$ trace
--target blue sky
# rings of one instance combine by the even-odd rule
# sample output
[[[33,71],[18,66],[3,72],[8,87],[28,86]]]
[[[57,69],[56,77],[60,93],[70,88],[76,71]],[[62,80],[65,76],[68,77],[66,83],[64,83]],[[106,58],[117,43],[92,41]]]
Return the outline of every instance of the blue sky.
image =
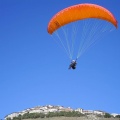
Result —
[[[98,0],[55,0],[57,1],[49,0],[0,0],[0,90],[0,118],[4,118],[4,116],[13,112],[21,111],[21,110],[39,105],[41,106],[50,104],[53,105],[60,105],[68,107],[77,108],[79,107],[84,109],[101,110],[112,113],[120,113],[120,86],[119,88],[120,80],[120,32],[119,25],[117,30],[114,31],[100,41],[80,58],[78,61],[77,69],[73,71],[74,70],[67,70],[70,62],[65,53],[61,50],[55,42],[47,32],[47,27],[48,23],[52,16],[60,10],[66,7],[76,4],[88,2],[86,3],[95,3],[101,5],[109,9],[114,15],[119,23],[120,19],[120,9],[119,0],[112,1],[108,0],[104,1]]]

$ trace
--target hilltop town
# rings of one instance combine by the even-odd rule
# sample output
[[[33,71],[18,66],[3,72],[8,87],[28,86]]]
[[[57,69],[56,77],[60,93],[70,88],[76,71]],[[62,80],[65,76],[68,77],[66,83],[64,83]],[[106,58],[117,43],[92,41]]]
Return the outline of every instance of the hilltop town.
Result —
[[[43,106],[38,106],[31,108],[26,109],[19,112],[14,112],[5,116],[5,120],[8,120],[8,118],[12,120],[14,117],[18,117],[20,114],[21,116],[27,113],[39,113],[48,114],[50,112],[55,112],[53,113],[58,112],[59,112],[63,111],[68,112],[76,111],[82,114],[86,114],[91,115],[89,114],[100,115],[105,115],[106,112],[98,110],[85,110],[81,108],[73,109],[69,107],[64,107],[59,105],[55,106],[51,105],[47,105]],[[111,113],[113,114],[110,114],[114,117],[118,115],[120,115],[120,114]]]

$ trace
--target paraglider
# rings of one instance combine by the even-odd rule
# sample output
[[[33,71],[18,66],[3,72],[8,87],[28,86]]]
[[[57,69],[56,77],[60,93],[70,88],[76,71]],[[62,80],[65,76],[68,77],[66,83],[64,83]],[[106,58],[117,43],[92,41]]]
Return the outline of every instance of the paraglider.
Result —
[[[67,37],[68,30],[68,28],[66,33],[64,29],[63,28],[63,32],[65,37],[63,38],[61,38],[57,31],[61,28],[77,21],[82,21],[84,22],[85,20],[92,19],[98,20],[105,21],[108,23],[112,24],[113,27],[114,25],[116,29],[118,26],[117,20],[116,19],[112,13],[107,9],[99,5],[93,4],[85,3],[83,4],[79,4],[68,7],[60,11],[52,17],[48,24],[47,30],[50,35],[52,35],[55,33],[63,47],[70,59],[71,60],[73,60],[73,51],[78,51],[78,53],[76,57],[77,60],[82,54],[84,52],[92,45],[96,42],[95,41],[98,37],[100,32],[103,33],[104,33],[107,31],[107,27],[103,25],[103,28],[101,28],[101,22],[100,25],[96,23],[92,23],[93,27],[94,28],[88,28],[91,27],[91,23],[89,24],[84,24],[83,29],[83,35],[80,33],[82,37],[80,38],[78,38],[78,42],[76,43],[76,47],[74,47],[75,45],[75,40],[77,41],[75,36],[75,35],[77,36],[78,35],[75,28],[74,29],[70,34],[72,33],[72,35],[70,36],[68,35]],[[76,67],[76,60],[71,62],[69,69],[75,69]],[[66,46],[68,47],[65,47],[64,40],[65,38],[66,40]],[[70,41],[70,46],[69,44]],[[79,46],[79,48],[77,48],[78,47]],[[69,40],[70,39],[72,40]],[[79,50],[76,50],[77,49]]]
[[[90,4],[84,3],[86,4],[80,4],[72,6],[69,7],[62,10],[53,16],[53,17],[50,21],[48,25],[48,29],[47,29],[49,34],[51,34],[57,30],[59,28],[71,22],[73,22],[79,20],[90,18],[95,18],[105,20],[112,23],[117,29],[117,21],[111,12],[105,8],[101,6],[94,4]],[[63,19],[64,17],[64,21]]]

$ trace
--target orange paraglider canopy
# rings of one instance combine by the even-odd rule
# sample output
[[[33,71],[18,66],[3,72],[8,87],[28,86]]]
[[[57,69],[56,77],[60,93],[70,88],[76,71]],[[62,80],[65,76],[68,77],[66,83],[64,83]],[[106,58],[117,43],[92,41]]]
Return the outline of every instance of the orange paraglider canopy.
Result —
[[[72,6],[69,7],[62,10],[53,16],[53,17],[50,21],[48,25],[48,29],[47,29],[49,34],[51,34],[59,28],[71,22],[77,21],[80,20],[89,18],[93,18],[102,19],[112,23],[117,29],[117,21],[111,12],[105,8],[101,6],[95,4],[91,4],[85,3],[84,4],[80,4]]]

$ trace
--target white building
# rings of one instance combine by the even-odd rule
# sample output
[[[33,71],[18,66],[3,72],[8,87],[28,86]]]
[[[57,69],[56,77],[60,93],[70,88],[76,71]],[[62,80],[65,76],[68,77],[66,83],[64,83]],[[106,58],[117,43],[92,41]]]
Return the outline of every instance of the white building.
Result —
[[[115,117],[120,114],[114,113],[110,114],[114,117]]]
[[[94,111],[92,110],[82,110],[82,114],[93,114]]]
[[[74,111],[77,111],[81,113],[82,113],[83,109],[82,108],[78,108]]]
[[[94,110],[94,114],[99,115],[105,115],[105,112],[98,110]]]
[[[43,110],[39,109],[33,109],[28,112],[30,113],[43,113]]]
[[[19,113],[17,112],[15,112],[10,114],[6,116],[5,115],[5,120],[8,118],[14,119],[12,118],[17,117],[19,116]]]

